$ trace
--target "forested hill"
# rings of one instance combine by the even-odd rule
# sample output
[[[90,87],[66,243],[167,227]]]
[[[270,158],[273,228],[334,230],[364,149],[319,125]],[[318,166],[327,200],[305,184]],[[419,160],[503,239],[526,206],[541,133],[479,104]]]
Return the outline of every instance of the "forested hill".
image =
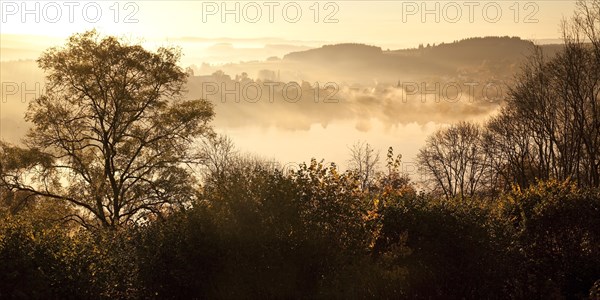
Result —
[[[377,59],[382,56],[383,52],[381,48],[379,47],[362,44],[352,43],[342,43],[344,44],[325,45],[320,48],[311,49],[303,51],[292,52],[284,56],[284,59],[293,60],[304,60],[325,61],[329,61],[353,59],[364,59],[366,60]]]
[[[376,72],[381,75],[391,72],[398,72],[418,74],[435,74],[444,73],[469,66],[480,66],[484,64],[494,69],[501,75],[514,72],[511,67],[521,62],[532,53],[534,43],[517,37],[479,37],[466,39],[445,44],[433,45],[422,45],[417,48],[396,50],[384,50],[379,47],[361,44],[346,44],[326,45],[320,48],[290,53],[284,56],[284,61],[302,62],[307,64],[328,65],[345,68],[349,71],[355,71],[359,68],[364,72]],[[562,45],[543,45],[544,52],[551,56],[561,49]]]
[[[522,59],[524,54],[529,53],[532,49],[534,45],[532,41],[523,40],[517,37],[479,37],[466,39],[447,44],[443,43],[435,46],[424,47],[420,49],[414,49],[390,51],[395,54],[404,54],[421,56],[427,59],[435,59],[440,60],[445,59],[451,61],[463,63],[474,63],[475,61],[490,60],[517,60]]]
[[[516,37],[509,37],[475,37],[449,43],[442,43],[438,45],[432,44],[422,45],[417,48],[390,50],[385,51],[380,47],[369,45],[354,43],[347,43],[331,45],[325,45],[320,48],[311,49],[297,52],[292,52],[284,56],[285,60],[306,61],[314,61],[331,62],[342,61],[350,59],[378,60],[384,57],[390,60],[398,56],[421,57],[429,59],[433,58],[438,59],[445,59],[463,62],[472,63],[477,60],[521,59],[523,55],[530,52],[534,45],[533,42]],[[551,44],[542,46],[547,53],[551,55],[557,52],[561,48],[554,44]]]

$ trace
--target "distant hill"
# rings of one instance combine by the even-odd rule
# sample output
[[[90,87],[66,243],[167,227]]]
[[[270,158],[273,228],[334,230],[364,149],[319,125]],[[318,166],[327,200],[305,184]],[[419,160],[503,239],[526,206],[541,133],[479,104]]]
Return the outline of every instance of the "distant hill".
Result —
[[[488,60],[511,59],[522,58],[523,55],[529,53],[534,45],[533,42],[516,37],[478,37],[465,39],[451,43],[443,43],[438,45],[408,49],[404,49],[387,51],[383,51],[380,47],[362,44],[350,43],[331,45],[325,45],[320,48],[311,49],[297,52],[292,52],[284,56],[285,60],[308,61],[340,61],[348,59],[362,59],[377,60],[384,56],[395,55],[441,59],[450,59],[466,63],[473,62],[479,60]],[[541,47],[556,52],[557,45],[548,44]]]
[[[458,70],[473,67],[484,66],[499,76],[507,76],[514,73],[515,69],[533,50],[534,43],[517,37],[485,37],[481,38],[470,38],[450,43],[431,46],[422,46],[418,48],[384,51],[379,47],[361,44],[349,44],[327,45],[319,48],[290,53],[284,56],[284,61],[305,63],[322,66],[328,66],[348,72],[355,72],[374,77],[378,76],[383,77],[394,74],[411,74],[425,76],[429,75],[452,74]],[[542,45],[547,54],[553,55],[560,49],[560,45]]]
[[[420,49],[393,51],[396,53],[409,52],[429,59],[446,60],[451,60],[460,63],[471,63],[476,61],[489,60],[511,60],[520,59],[532,50],[534,43],[530,41],[523,40],[517,37],[486,37],[482,38],[471,38],[462,40],[447,44],[443,43],[439,45],[431,47],[424,47]]]
[[[284,59],[289,60],[301,60],[324,61],[338,60],[357,59],[372,59],[381,56],[383,53],[382,49],[379,47],[362,44],[352,43],[343,43],[345,44],[325,45],[320,48],[311,49],[303,51],[292,52],[284,56]]]

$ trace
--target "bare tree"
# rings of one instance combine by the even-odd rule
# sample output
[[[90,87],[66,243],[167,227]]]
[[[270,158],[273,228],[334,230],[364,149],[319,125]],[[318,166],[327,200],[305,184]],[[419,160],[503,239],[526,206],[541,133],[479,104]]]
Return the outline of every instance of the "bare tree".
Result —
[[[222,176],[229,165],[233,164],[239,153],[235,150],[235,146],[233,142],[228,136],[222,135],[217,135],[211,138],[203,140],[201,146],[201,152],[204,156],[202,165],[205,167],[204,175],[216,178]]]
[[[565,110],[562,120],[565,125],[570,121],[571,125],[560,134],[565,136],[565,140],[574,139],[574,143],[568,145],[573,147],[570,151],[575,158],[573,163],[574,167],[567,169],[563,177],[569,176],[577,179],[580,184],[589,185],[596,187],[600,186],[600,0],[578,0],[575,15],[570,22],[565,22],[562,27],[565,44],[565,50],[551,66],[556,82],[556,89],[560,94]]]
[[[368,189],[370,182],[375,176],[380,158],[380,154],[379,151],[375,151],[369,143],[358,141],[349,148],[350,154],[350,158],[348,162],[349,168],[358,174],[363,189]]]
[[[600,186],[600,53],[598,39],[600,28],[600,0],[578,1],[576,14],[574,18],[562,24],[565,44],[564,49],[554,57],[548,58],[537,48],[535,54],[531,56],[516,79],[509,92],[506,105],[498,117],[492,120],[487,126],[488,148],[494,155],[496,161],[495,168],[509,184],[517,184],[522,187],[532,184],[536,180],[553,178],[561,180],[571,179],[583,186]]]
[[[432,190],[441,193],[448,199],[456,197],[463,199],[467,197],[473,197],[484,185],[483,180],[485,176],[489,162],[489,158],[481,145],[481,128],[475,124],[463,122],[438,131],[428,138],[425,147],[420,150],[417,159],[421,171]]]
[[[503,191],[509,190],[514,183],[523,187],[531,185],[530,180],[534,177],[533,172],[534,169],[532,165],[534,158],[531,151],[531,142],[529,138],[522,133],[526,131],[524,124],[515,120],[514,116],[506,111],[509,108],[505,107],[499,115],[492,118],[486,123],[482,138],[482,146],[488,157],[489,157],[488,166],[490,170],[489,175],[486,179],[492,194],[497,194]]]

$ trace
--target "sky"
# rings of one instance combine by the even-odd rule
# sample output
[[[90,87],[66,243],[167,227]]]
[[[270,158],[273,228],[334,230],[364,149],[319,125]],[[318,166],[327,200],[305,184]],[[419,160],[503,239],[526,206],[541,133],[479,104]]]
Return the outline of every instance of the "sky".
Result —
[[[549,0],[545,1],[370,1],[153,1],[1,1],[0,3],[0,60],[35,59],[46,48],[63,44],[65,38],[75,33],[94,28],[103,34],[114,35],[138,42],[151,49],[164,45],[181,47],[184,56],[181,63],[185,66],[205,62],[220,64],[245,60],[263,60],[270,56],[282,56],[291,51],[339,43],[364,43],[391,49],[416,47],[420,44],[450,42],[471,37],[496,36],[516,36],[544,43],[560,39],[560,21],[572,15],[576,1]],[[385,155],[388,146],[392,146],[404,155],[406,163],[410,163],[429,134],[444,125],[439,123],[398,125],[390,128],[380,124],[374,119],[372,129],[367,132],[357,130],[352,122],[336,122],[325,127],[316,124],[307,130],[291,130],[257,127],[252,124],[234,128],[217,128],[220,132],[230,135],[241,150],[258,153],[286,164],[307,161],[313,156],[343,164],[350,145],[359,140],[370,142]],[[0,103],[3,116],[13,114],[6,104]]]
[[[519,36],[526,39],[555,39],[559,37],[559,21],[573,12],[576,1],[553,0],[541,1],[402,1],[398,0],[382,1],[363,0],[358,1],[161,1],[1,1],[1,15],[0,30],[3,37],[2,46],[9,47],[13,44],[39,43],[45,37],[64,38],[87,29],[95,28],[106,34],[122,36],[152,44],[176,44],[184,47],[192,41],[198,46],[209,46],[216,40],[226,38],[236,47],[259,48],[267,44],[300,44],[315,46],[331,43],[350,42],[373,44],[386,48],[397,48],[414,47],[421,43],[452,42],[466,37],[485,36]],[[195,50],[187,45],[190,52]],[[61,39],[51,39],[57,42]]]

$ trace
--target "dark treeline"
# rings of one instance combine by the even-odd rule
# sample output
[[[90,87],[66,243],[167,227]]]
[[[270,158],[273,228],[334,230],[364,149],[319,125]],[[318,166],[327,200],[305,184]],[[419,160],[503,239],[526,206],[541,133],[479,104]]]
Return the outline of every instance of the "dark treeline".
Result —
[[[587,298],[600,271],[600,192],[596,189],[581,189],[569,182],[543,181],[521,190],[516,189],[488,202],[441,198],[415,192],[408,179],[398,172],[399,162],[389,155],[390,170],[371,180],[368,191],[362,189],[359,177],[352,173],[338,173],[337,168],[314,161],[287,175],[258,160],[237,157],[227,161],[225,169],[211,173],[191,208],[164,212],[161,217],[138,225],[124,225],[116,230],[86,229],[58,218],[74,212],[72,208],[39,198],[26,200],[27,195],[4,193],[2,218],[0,226],[0,290],[2,298],[84,299],[97,298],[441,298]]]
[[[72,36],[64,47],[49,49],[37,60],[50,82],[44,95],[30,103],[26,118],[33,126],[21,145],[0,144],[0,299],[327,298],[440,299],[598,299],[600,295],[600,34],[600,1],[579,1],[576,16],[563,26],[565,45],[563,51],[551,57],[536,52],[517,76],[502,110],[484,124],[458,123],[432,134],[418,157],[426,189],[418,192],[410,178],[400,171],[401,157],[388,148],[384,169],[375,168],[380,156],[368,144],[359,143],[350,149],[350,170],[341,172],[336,165],[313,160],[289,172],[258,158],[237,153],[229,139],[215,134],[209,124],[214,115],[212,105],[204,100],[183,100],[186,73],[177,64],[180,54],[176,49],[162,48],[153,52],[92,31]]]

